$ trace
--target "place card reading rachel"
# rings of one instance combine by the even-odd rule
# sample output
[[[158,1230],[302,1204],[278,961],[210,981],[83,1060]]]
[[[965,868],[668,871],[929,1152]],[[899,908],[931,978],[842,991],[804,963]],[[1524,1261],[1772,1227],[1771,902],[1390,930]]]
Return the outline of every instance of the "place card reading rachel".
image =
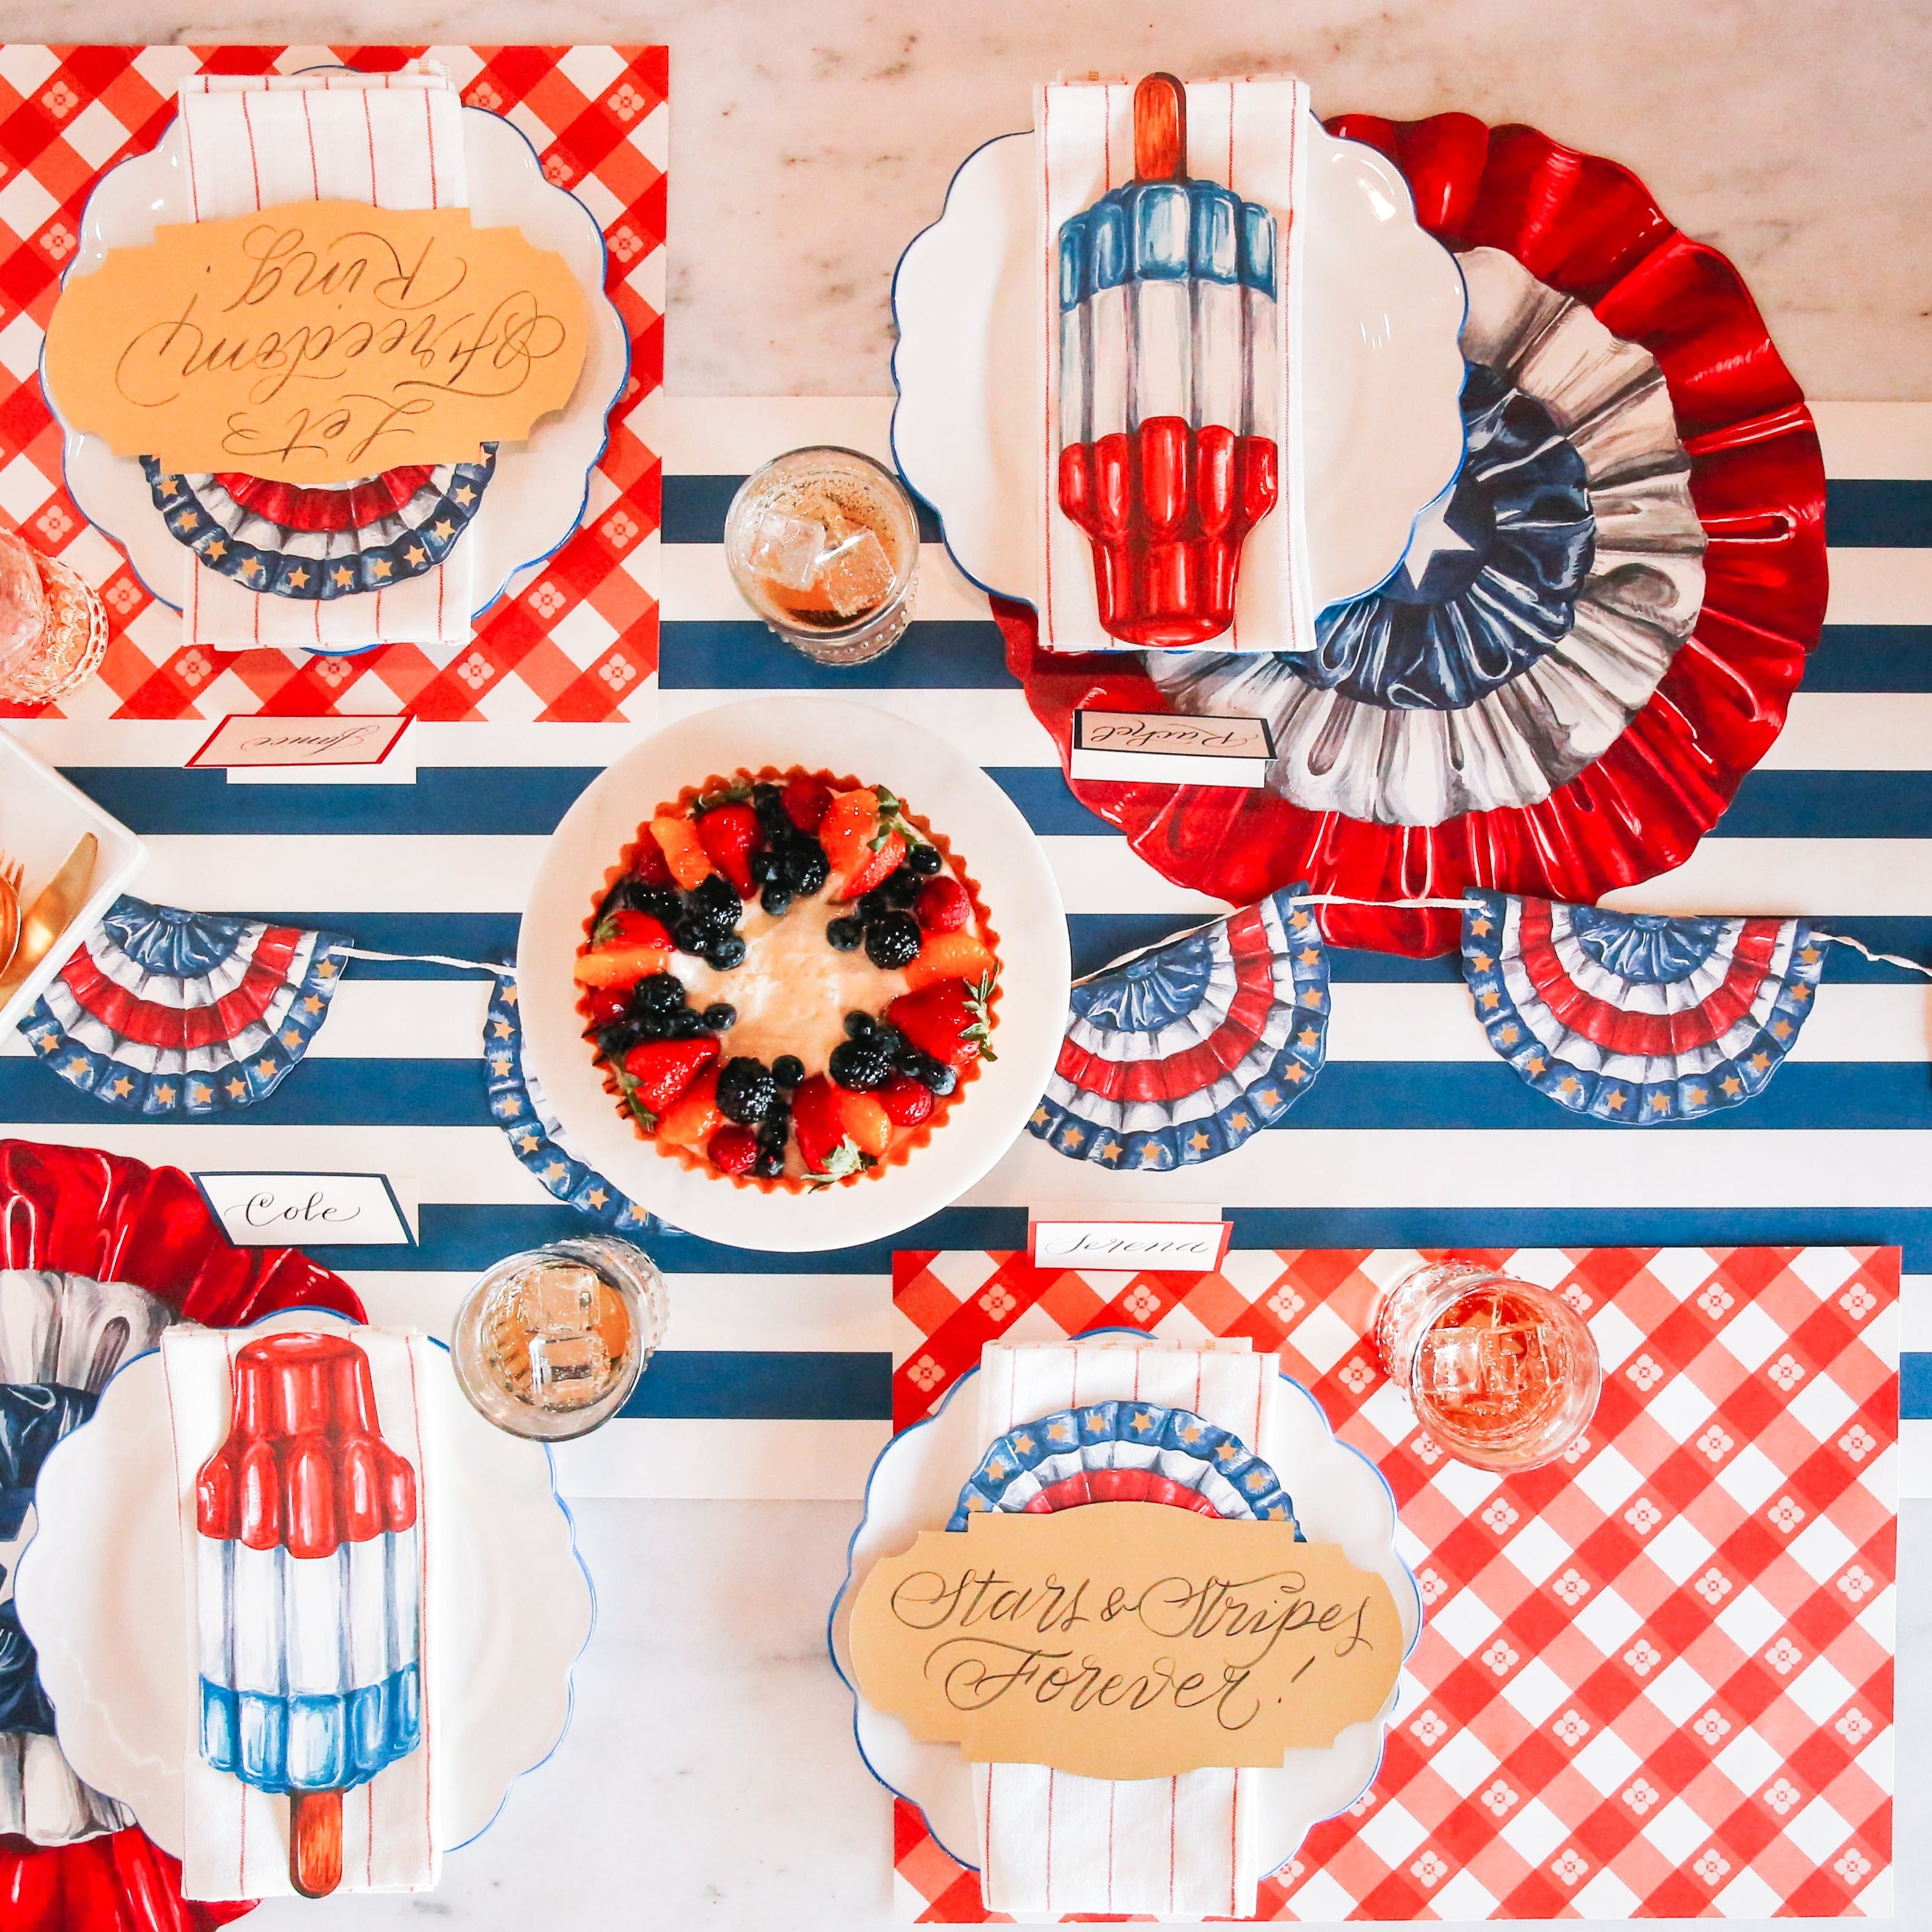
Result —
[[[93,431],[123,457],[152,456],[169,471],[233,471],[298,484],[340,484],[402,465],[478,461],[484,442],[522,440],[539,417],[566,404],[586,352],[586,310],[582,293],[563,258],[532,246],[516,227],[475,228],[466,208],[392,210],[342,201],[287,203],[238,218],[163,226],[149,245],[110,249],[97,270],[70,280],[55,304],[45,341],[45,378],[70,428]]]
[[[1376,1717],[1396,1686],[1404,1636],[1388,1582],[1349,1563],[1339,1545],[1297,1542],[1292,1522],[1216,1519],[1157,1504],[1112,1502],[1044,1514],[986,1513],[970,1518],[964,1534],[923,1531],[911,1549],[880,1562],[862,1583],[852,1616],[851,1652],[862,1695],[870,1704],[901,1719],[920,1742],[957,1742],[969,1761],[1034,1763],[1098,1779],[1165,1778],[1204,1766],[1279,1766],[1289,1748],[1329,1747],[1345,1726]]]
[[[394,748],[412,720],[408,716],[343,717],[230,715],[186,762],[188,767],[228,769],[363,766],[382,764]]]
[[[240,1246],[413,1245],[415,1240],[393,1189],[382,1174],[264,1172],[196,1172],[193,1177],[231,1241]]]
[[[1082,708],[1075,710],[1070,758],[1070,773],[1074,778],[1109,779],[1213,787],[1254,788],[1263,786],[1274,747],[1268,722],[1258,717],[1115,712]]]
[[[1222,1219],[1137,1220],[1059,1220],[1039,1218],[1029,1224],[1030,1258],[1035,1267],[1210,1272],[1219,1268],[1227,1251],[1232,1225]]]

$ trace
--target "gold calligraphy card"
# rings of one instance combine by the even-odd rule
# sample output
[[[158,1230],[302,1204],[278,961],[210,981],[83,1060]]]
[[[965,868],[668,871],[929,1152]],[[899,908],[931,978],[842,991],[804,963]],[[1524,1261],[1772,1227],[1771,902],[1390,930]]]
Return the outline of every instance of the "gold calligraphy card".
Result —
[[[586,320],[584,296],[562,257],[531,245],[515,227],[475,228],[466,209],[392,211],[341,201],[291,203],[236,218],[163,226],[149,245],[110,250],[99,269],[70,280],[56,303],[46,339],[45,378],[68,424],[103,436],[121,456],[151,455],[177,472],[237,471],[298,484],[339,484],[405,464],[475,461],[484,442],[517,441],[569,399],[586,355]]]
[[[1396,1684],[1405,1638],[1388,1584],[1349,1562],[1338,1545],[1296,1542],[1292,1523],[1226,1520],[1155,1504],[1115,1502],[1044,1514],[976,1514],[964,1532],[923,1532],[910,1550],[878,1563],[860,1588],[850,1624],[850,1651],[862,1695],[926,1742],[958,1742],[969,1761],[1038,1763],[1084,1776],[1118,1780],[1164,1777],[1205,1766],[1278,1766],[1288,1748],[1330,1746],[1342,1728],[1381,1713]]]

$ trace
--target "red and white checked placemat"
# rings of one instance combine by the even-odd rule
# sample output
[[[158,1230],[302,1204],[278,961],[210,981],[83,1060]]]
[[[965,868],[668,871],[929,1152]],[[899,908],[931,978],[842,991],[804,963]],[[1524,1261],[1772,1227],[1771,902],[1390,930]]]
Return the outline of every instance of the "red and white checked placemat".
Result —
[[[990,1339],[1056,1339],[1094,1327],[1130,1326],[1180,1342],[1245,1335],[1316,1394],[1339,1435],[1377,1462],[1397,1496],[1403,1553],[1421,1583],[1426,1616],[1376,1783],[1349,1813],[1314,1828],[1294,1862],[1262,1886],[1259,1917],[1289,1920],[1890,1914],[1899,1253],[1895,1249],[1502,1250],[1473,1257],[1558,1289],[1586,1313],[1605,1360],[1604,1393],[1586,1437],[1552,1467],[1502,1479],[1453,1462],[1421,1432],[1361,1341],[1374,1295],[1418,1257],[1385,1251],[1235,1251],[1210,1276],[1057,1272],[998,1252],[904,1252],[895,1256],[894,1304],[908,1324],[894,1370],[895,1429],[928,1415]],[[915,1807],[896,1804],[896,1888],[906,1916],[931,1922],[982,1921],[976,1881],[932,1840]]]
[[[617,721],[654,672],[658,654],[657,544],[661,488],[656,418],[662,382],[668,68],[667,50],[647,46],[64,46],[0,45],[0,514],[103,590],[112,638],[100,674],[48,715],[172,718],[243,714],[411,712],[425,718],[508,722]],[[500,602],[479,624],[472,646],[440,668],[416,646],[397,644],[354,658],[316,658],[277,650],[232,652],[184,645],[180,617],[148,597],[116,546],[83,519],[63,485],[61,442],[38,377],[42,338],[90,191],[106,168],[157,143],[171,118],[178,81],[196,71],[286,72],[332,61],[380,71],[424,54],[445,64],[468,104],[504,115],[532,142],[548,178],[584,200],[603,229],[609,256],[606,287],[631,336],[631,370],[579,530],[516,597]],[[0,716],[32,715],[32,708],[0,705]]]

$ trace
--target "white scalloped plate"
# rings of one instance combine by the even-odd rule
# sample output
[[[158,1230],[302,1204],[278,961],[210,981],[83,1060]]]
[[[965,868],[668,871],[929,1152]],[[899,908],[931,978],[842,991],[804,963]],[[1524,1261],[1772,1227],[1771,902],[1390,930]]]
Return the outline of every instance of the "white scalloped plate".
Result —
[[[472,213],[479,226],[516,226],[533,245],[560,254],[585,295],[590,326],[585,364],[566,408],[536,424],[526,442],[502,445],[495,472],[464,542],[472,548],[476,614],[493,604],[519,571],[542,562],[576,529],[587,499],[588,480],[608,442],[608,414],[621,396],[628,374],[629,342],[621,319],[604,292],[605,248],[596,218],[578,198],[545,180],[534,148],[513,123],[481,110],[464,108],[463,124]],[[148,593],[172,608],[179,608],[187,550],[168,533],[138,462],[116,455],[105,440],[63,424],[66,485],[85,517],[122,546]],[[93,190],[82,218],[79,248],[63,281],[98,268],[109,248],[146,245],[158,226],[192,219],[178,116],[154,148],[112,169]],[[58,419],[58,400],[47,390],[48,400]]]
[[[176,1858],[184,1845],[182,1754],[190,1734],[195,1684],[189,1672],[170,1413],[158,1350],[133,1360],[109,1382],[92,1420],[56,1446],[43,1467],[36,1492],[37,1533],[21,1558],[15,1598],[56,1714],[59,1744],[80,1778],[129,1807],[150,1838]],[[426,1382],[427,1426],[437,1441],[433,1541],[441,1576],[427,1638],[441,1657],[434,1666],[441,1848],[455,1850],[490,1826],[515,1780],[552,1754],[570,1721],[572,1670],[594,1622],[593,1595],[543,1445],[509,1437],[487,1424],[462,1396],[452,1371]],[[346,1322],[330,1311],[298,1308],[266,1319],[249,1332],[312,1330]]]
[[[935,1418],[900,1432],[880,1454],[868,1479],[863,1517],[850,1545],[846,1580],[831,1610],[828,1635],[833,1664],[854,1695],[855,1738],[868,1768],[890,1789],[918,1805],[940,1846],[959,1862],[976,1870],[977,1842],[971,1768],[956,1745],[919,1743],[899,1720],[874,1709],[858,1693],[849,1655],[850,1607],[859,1586],[879,1560],[908,1548],[920,1530],[944,1528],[978,1454],[976,1368],[958,1379]],[[1264,1442],[1250,1445],[1274,1468],[1293,1502],[1296,1521],[1309,1540],[1340,1544],[1350,1561],[1388,1582],[1410,1652],[1420,1634],[1422,1603],[1414,1576],[1394,1550],[1395,1502],[1384,1479],[1366,1458],[1335,1438],[1313,1396],[1286,1376],[1272,1424]],[[1264,1875],[1288,1862],[1312,1825],[1348,1808],[1373,1780],[1381,1760],[1384,1732],[1396,1693],[1378,1718],[1347,1726],[1329,1748],[1288,1750],[1282,1769],[1256,1771],[1258,1871]]]
[[[1318,607],[1366,594],[1400,563],[1417,516],[1456,476],[1462,457],[1461,330],[1466,302],[1455,259],[1416,224],[1408,186],[1393,166],[1370,148],[1329,135],[1311,119],[1303,320],[1303,415],[1309,562]],[[962,571],[986,590],[1032,601],[1036,581],[1041,454],[1037,432],[1036,187],[1031,134],[995,138],[968,157],[952,181],[941,217],[908,246],[896,272],[892,302],[900,334],[892,365],[899,394],[892,430],[895,458],[907,481],[939,512],[947,545]]]
[[[526,1063],[565,1130],[568,1148],[642,1207],[678,1228],[722,1244],[800,1252],[885,1238],[942,1209],[980,1178],[1014,1143],[1038,1102],[1060,1046],[1071,973],[1067,929],[1057,885],[1037,839],[1007,795],[951,744],[884,711],[817,697],[761,698],[706,710],[663,730],[621,756],[580,794],[552,836],[524,916],[516,960]],[[979,886],[998,940],[1002,970],[992,1042],[998,1057],[967,1083],[928,1144],[880,1174],[818,1192],[765,1192],[683,1164],[639,1138],[608,1094],[581,1029],[572,972],[586,919],[609,868],[658,805],[712,776],[767,765],[845,772],[889,787],[947,840]]]

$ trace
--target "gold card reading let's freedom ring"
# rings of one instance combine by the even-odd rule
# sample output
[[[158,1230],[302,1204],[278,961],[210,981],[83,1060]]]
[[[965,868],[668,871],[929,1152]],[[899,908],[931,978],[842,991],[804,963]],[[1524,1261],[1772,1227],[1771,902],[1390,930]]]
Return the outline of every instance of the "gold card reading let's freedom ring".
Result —
[[[392,211],[343,201],[292,203],[231,219],[163,226],[148,246],[111,249],[97,271],[70,281],[56,303],[46,339],[45,373],[50,392],[68,425],[102,436],[120,456],[152,455],[172,471],[232,471],[299,484],[343,483],[402,465],[476,460],[484,442],[515,441],[568,400],[585,358],[586,320],[583,296],[561,256],[532,247],[514,227],[474,228],[467,209]]]
[[[1298,1543],[1291,1522],[1225,1520],[1157,1504],[1110,1502],[1043,1514],[975,1515],[964,1533],[925,1531],[909,1551],[880,1562],[861,1586],[850,1627],[850,1652],[862,1694],[875,1708],[900,1718],[920,1742],[958,1742],[969,1761],[1034,1763],[1103,1780],[1156,1778],[1206,1766],[1278,1766],[1289,1748],[1329,1746],[1347,1725],[1377,1717],[1394,1690],[1404,1636],[1388,1582],[1349,1562],[1338,1545]]]

